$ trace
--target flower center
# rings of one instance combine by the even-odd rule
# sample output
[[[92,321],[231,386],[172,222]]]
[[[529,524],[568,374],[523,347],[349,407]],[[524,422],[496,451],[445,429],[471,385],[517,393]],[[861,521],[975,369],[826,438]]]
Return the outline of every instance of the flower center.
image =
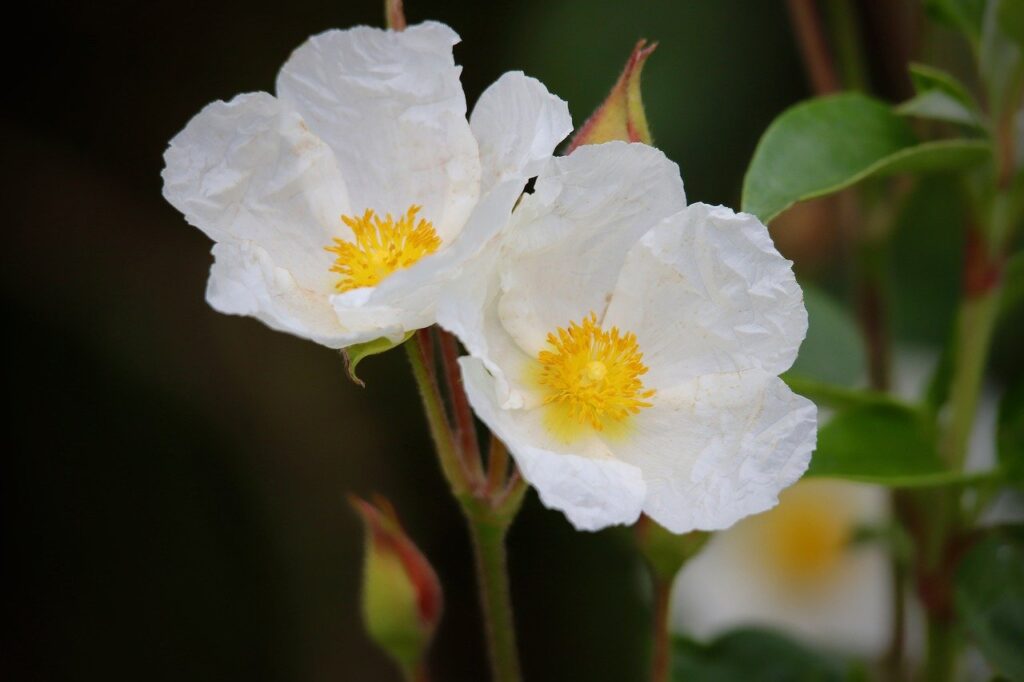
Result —
[[[842,500],[831,487],[817,481],[801,483],[783,492],[777,507],[755,518],[750,530],[759,540],[758,556],[775,569],[776,576],[795,586],[805,586],[833,575],[848,547],[854,523]]]
[[[559,432],[574,426],[589,426],[599,431],[621,423],[630,416],[652,405],[646,401],[656,393],[654,389],[645,389],[640,377],[648,371],[634,333],[622,334],[616,326],[605,332],[596,322],[596,314],[592,312],[579,323],[571,322],[567,328],[560,328],[546,336],[550,349],[540,351],[538,357],[541,367],[539,381],[546,393],[544,403],[555,409],[548,426]]]
[[[424,256],[435,252],[441,245],[441,240],[429,220],[415,218],[422,207],[413,205],[396,222],[390,213],[381,218],[371,209],[367,209],[361,217],[341,216],[341,220],[353,231],[355,242],[334,237],[333,244],[324,248],[328,251],[338,255],[330,271],[341,275],[334,287],[339,292],[345,292],[355,288],[375,286],[395,271],[410,267]]]

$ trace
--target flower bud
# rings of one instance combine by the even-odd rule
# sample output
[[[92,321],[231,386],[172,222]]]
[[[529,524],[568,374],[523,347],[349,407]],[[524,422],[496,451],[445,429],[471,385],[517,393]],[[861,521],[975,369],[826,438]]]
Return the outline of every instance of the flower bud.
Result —
[[[657,42],[647,46],[645,40],[640,40],[634,48],[621,75],[604,102],[590,117],[579,130],[570,142],[568,153],[581,145],[602,143],[614,140],[652,144],[652,139],[643,106],[640,89],[641,73],[646,60],[657,46]]]
[[[406,670],[413,669],[421,662],[440,618],[443,606],[443,596],[437,575],[427,560],[405,533],[391,504],[378,496],[373,504],[351,495],[350,502],[366,526],[366,546],[362,598],[364,624],[371,638]]]

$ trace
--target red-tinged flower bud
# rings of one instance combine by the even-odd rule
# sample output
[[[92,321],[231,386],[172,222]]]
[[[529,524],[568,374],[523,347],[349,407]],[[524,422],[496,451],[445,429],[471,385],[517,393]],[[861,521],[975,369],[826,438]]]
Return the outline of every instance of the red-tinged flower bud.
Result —
[[[580,145],[595,144],[616,140],[652,144],[652,138],[643,106],[640,87],[642,69],[647,58],[657,48],[657,42],[647,46],[645,40],[640,40],[634,48],[621,75],[604,102],[590,117],[571,140],[568,153]]]
[[[443,606],[443,595],[437,575],[427,560],[405,533],[391,504],[383,498],[376,497],[373,504],[351,495],[350,502],[364,522],[367,535],[362,597],[364,623],[372,639],[406,670],[412,670],[420,664],[440,619]]]

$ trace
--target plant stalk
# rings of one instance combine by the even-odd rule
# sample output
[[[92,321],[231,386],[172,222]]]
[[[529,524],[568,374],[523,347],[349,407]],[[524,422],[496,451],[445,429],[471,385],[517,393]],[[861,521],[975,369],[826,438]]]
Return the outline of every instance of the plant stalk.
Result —
[[[488,519],[482,514],[475,514],[467,510],[467,518],[474,549],[481,606],[483,611],[494,682],[518,682],[521,678],[514,627],[507,568],[505,541],[508,528],[508,521]]]
[[[651,678],[653,682],[669,682],[671,673],[671,639],[669,627],[670,600],[672,583],[670,579],[666,579],[658,576],[652,571],[652,579],[654,591],[653,636],[653,649]]]

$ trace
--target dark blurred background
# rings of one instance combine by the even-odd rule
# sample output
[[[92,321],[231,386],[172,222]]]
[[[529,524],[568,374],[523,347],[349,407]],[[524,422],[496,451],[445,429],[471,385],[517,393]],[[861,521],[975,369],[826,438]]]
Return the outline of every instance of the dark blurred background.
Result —
[[[277,68],[307,36],[329,28],[382,23],[379,0],[34,3],[25,19],[9,19],[2,135],[5,232],[1,297],[7,323],[9,424],[3,481],[4,558],[13,628],[1,658],[10,680],[393,680],[396,672],[362,633],[357,605],[363,534],[343,495],[378,491],[393,500],[410,533],[434,563],[447,590],[447,612],[431,659],[438,680],[486,679],[469,548],[460,516],[439,474],[403,355],[397,352],[363,363],[364,390],[346,380],[338,354],[241,318],[218,315],[203,302],[211,243],[161,199],[161,156],[167,142],[205,103],[245,91],[272,90]],[[656,142],[681,166],[690,199],[737,205],[743,172],[760,134],[778,112],[809,93],[783,5],[780,1],[406,0],[410,23],[431,17],[454,26],[464,41],[455,49],[469,102],[503,71],[522,68],[568,101],[577,125],[601,101],[638,37],[661,41],[644,74],[645,97]],[[633,680],[641,677],[648,648],[645,583],[625,529],[576,534],[560,515],[543,509],[531,493],[510,537],[511,574],[527,680]],[[872,3],[862,17],[866,31],[883,41],[907,3]],[[810,272],[827,267],[829,246],[811,221],[797,266]],[[872,62],[875,89],[895,98],[905,86],[901,70]],[[906,47],[895,40],[887,52],[899,64]]]

